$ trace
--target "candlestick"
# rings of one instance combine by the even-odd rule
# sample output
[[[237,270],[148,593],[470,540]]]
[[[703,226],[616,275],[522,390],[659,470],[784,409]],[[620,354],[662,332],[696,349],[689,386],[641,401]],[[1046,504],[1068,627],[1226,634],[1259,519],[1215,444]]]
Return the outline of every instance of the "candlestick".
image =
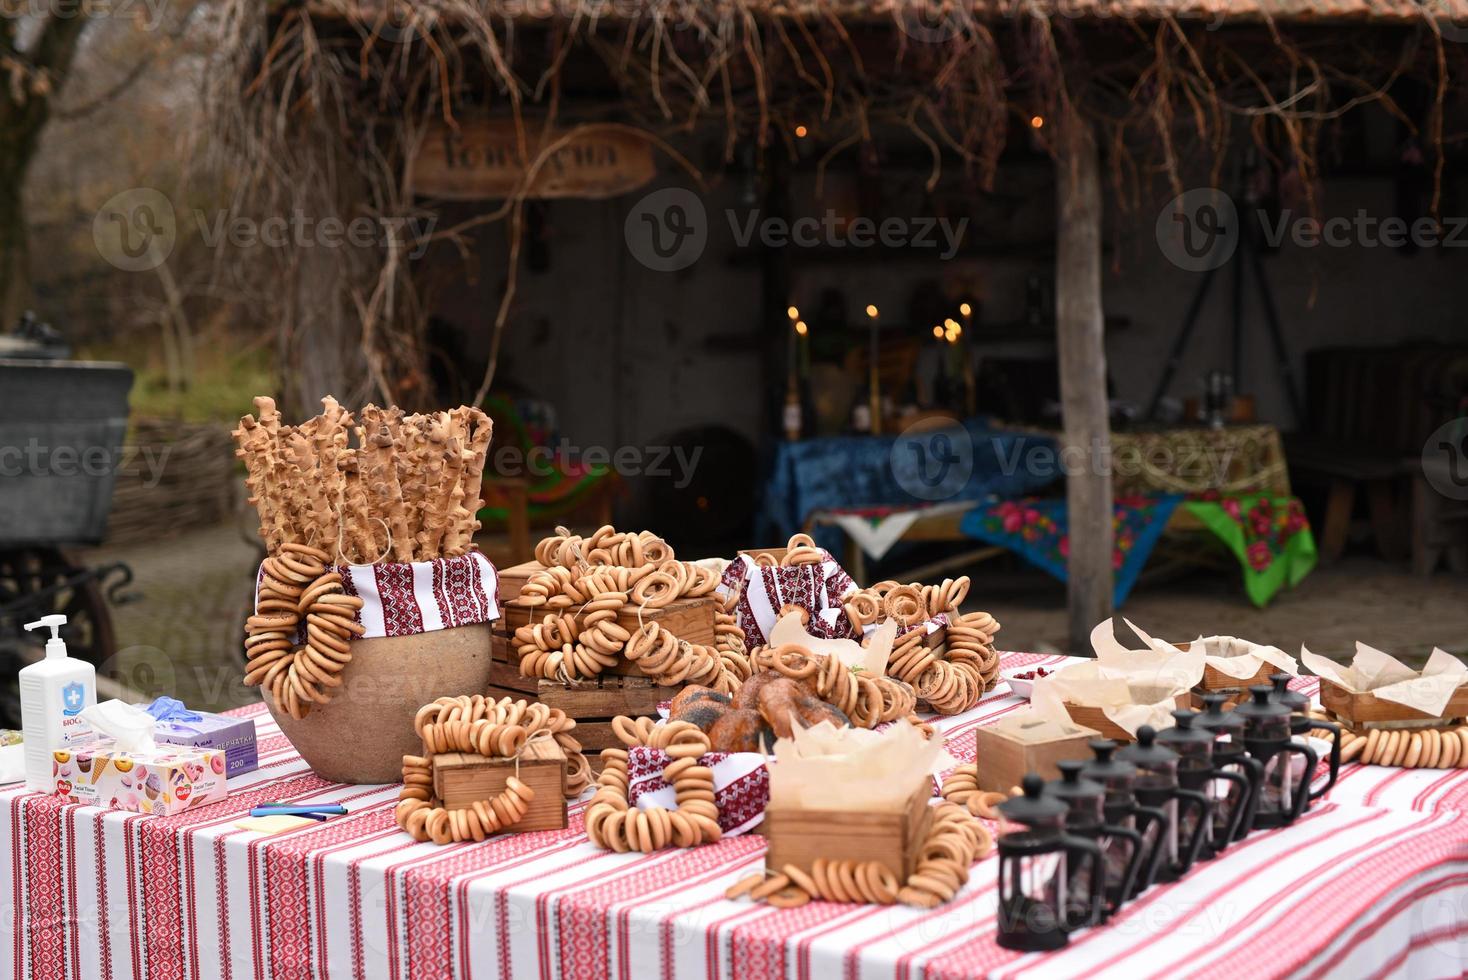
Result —
[[[879,309],[874,305],[868,305],[865,311],[869,319],[869,400],[872,419],[872,434],[880,434],[882,427],[878,364],[879,354]]]

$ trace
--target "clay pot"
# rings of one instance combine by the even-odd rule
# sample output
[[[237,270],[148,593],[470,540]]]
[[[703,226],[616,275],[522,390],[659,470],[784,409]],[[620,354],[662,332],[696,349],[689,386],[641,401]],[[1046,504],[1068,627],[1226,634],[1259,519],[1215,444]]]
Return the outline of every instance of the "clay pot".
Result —
[[[412,723],[418,708],[440,696],[484,693],[488,687],[491,661],[491,624],[485,623],[407,636],[352,640],[352,661],[341,674],[343,685],[327,705],[315,705],[305,718],[297,721],[276,706],[268,691],[263,695],[270,712],[297,751],[320,777],[337,782],[356,784],[395,783],[401,779],[402,755],[421,753],[422,746]]]

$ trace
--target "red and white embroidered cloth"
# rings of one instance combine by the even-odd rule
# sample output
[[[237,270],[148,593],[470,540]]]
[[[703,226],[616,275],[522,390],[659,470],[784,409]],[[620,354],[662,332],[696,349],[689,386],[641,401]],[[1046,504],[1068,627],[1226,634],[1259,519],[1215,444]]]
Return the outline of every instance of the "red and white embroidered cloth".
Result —
[[[356,619],[366,630],[364,638],[409,635],[498,620],[497,571],[487,557],[475,550],[459,556],[419,562],[386,562],[369,565],[338,565],[344,593],[361,597],[365,602]]]
[[[851,626],[842,606],[843,599],[857,588],[854,581],[829,554],[819,563],[785,566],[759,566],[749,556],[740,555],[726,567],[718,592],[721,596],[738,591],[740,597],[735,610],[738,624],[744,632],[747,651],[766,644],[782,607],[788,604],[806,609],[812,615],[806,630],[814,636],[829,638],[852,636]]]
[[[751,752],[712,752],[700,757],[699,763],[711,767],[714,780],[715,802],[719,809],[719,824],[724,836],[735,836],[747,832],[760,822],[769,799],[769,782],[764,755]],[[661,775],[673,758],[663,751],[646,747],[635,747],[628,751],[628,802],[641,807],[658,806],[673,809],[677,804],[676,791]]]
[[[931,910],[815,903],[790,911],[723,899],[724,888],[762,865],[763,839],[750,834],[696,849],[627,856],[596,850],[581,835],[581,806],[573,807],[569,828],[444,847],[414,843],[392,821],[396,789],[328,784],[307,769],[259,706],[260,770],[234,781],[228,802],[163,819],[71,804],[13,789],[0,794],[0,897],[0,977],[186,980],[334,977],[411,978],[762,978],[1075,977],[1460,976],[1468,964],[1468,772],[1348,766],[1331,797],[1291,828],[1256,834],[1177,883],[1154,887],[1106,926],[1077,934],[1062,952],[1019,955],[994,944],[995,858],[980,863],[955,901]],[[273,800],[344,803],[351,815],[272,838],[234,829],[233,824],[250,805]],[[972,759],[975,730],[1023,703],[999,689],[969,713],[935,720],[957,758]],[[1003,666],[1060,663],[1061,659],[1007,654]]]

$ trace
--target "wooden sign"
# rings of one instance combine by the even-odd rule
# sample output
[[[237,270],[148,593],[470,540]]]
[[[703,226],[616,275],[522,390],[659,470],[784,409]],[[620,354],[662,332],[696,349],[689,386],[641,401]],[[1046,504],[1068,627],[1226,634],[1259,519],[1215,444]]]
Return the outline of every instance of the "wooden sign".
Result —
[[[525,120],[526,154],[522,155],[513,119],[461,120],[458,130],[438,122],[427,132],[410,167],[409,185],[417,195],[455,200],[503,199],[515,192],[541,151],[566,136],[567,130],[554,129],[546,133],[541,122]],[[648,142],[625,130],[593,127],[578,133],[557,147],[541,164],[527,192],[531,198],[608,198],[636,189],[655,177],[656,165]]]

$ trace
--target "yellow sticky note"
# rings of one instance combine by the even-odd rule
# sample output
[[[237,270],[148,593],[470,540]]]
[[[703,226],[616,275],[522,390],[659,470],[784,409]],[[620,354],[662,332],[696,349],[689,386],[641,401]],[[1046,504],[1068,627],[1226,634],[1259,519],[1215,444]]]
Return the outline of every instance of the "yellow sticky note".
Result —
[[[236,822],[234,826],[240,829],[259,832],[265,834],[275,834],[307,826],[316,825],[320,822],[307,817],[287,814],[276,814],[262,817],[251,817]]]

